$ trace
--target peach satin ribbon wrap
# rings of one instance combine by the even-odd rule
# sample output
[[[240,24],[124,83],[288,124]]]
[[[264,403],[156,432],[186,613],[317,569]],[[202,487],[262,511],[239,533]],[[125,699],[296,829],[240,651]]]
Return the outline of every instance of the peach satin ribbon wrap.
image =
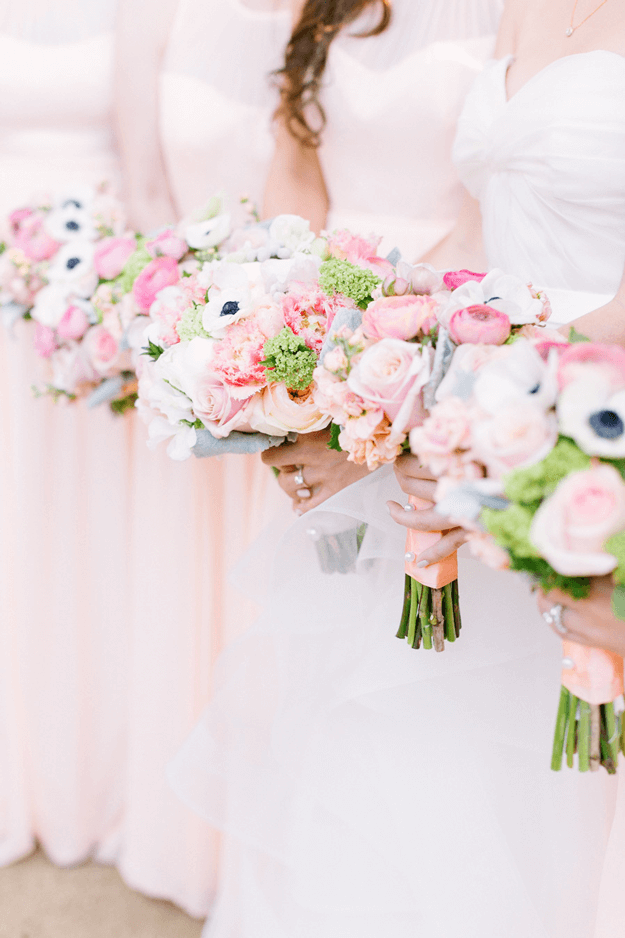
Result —
[[[440,589],[457,579],[458,574],[457,553],[455,552],[441,561],[423,568],[417,568],[417,560],[420,553],[437,543],[443,536],[441,532],[423,532],[412,529],[407,529],[406,552],[414,554],[415,561],[406,561],[405,572],[419,583],[432,588]],[[418,510],[432,508],[431,503],[410,495],[409,502]]]
[[[562,641],[564,660],[568,659],[574,663],[572,668],[563,667],[562,684],[573,695],[593,705],[598,705],[612,702],[624,694],[623,658],[617,654],[567,641]]]

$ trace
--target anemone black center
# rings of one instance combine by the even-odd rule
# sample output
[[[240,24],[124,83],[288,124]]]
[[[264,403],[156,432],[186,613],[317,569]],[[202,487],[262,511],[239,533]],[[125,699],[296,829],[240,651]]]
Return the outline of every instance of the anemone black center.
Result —
[[[73,257],[68,259],[66,263],[66,267],[70,270],[74,269],[80,262],[80,258],[76,257]]]
[[[66,208],[72,206],[78,209],[82,209],[82,204],[78,201],[74,199],[67,199],[63,204],[63,208]]]
[[[240,307],[238,301],[229,301],[224,304],[220,313],[220,316],[229,316],[234,315],[239,312]]]
[[[66,226],[65,224],[66,229],[71,231],[75,231],[79,230],[79,225],[76,221],[72,220],[66,222]]]
[[[537,383],[534,387],[529,390],[530,395],[531,394],[536,394],[540,391],[541,387],[541,383]]]
[[[494,296],[485,301],[486,306],[494,301],[502,299],[500,298],[502,297]]]
[[[599,437],[607,439],[615,439],[621,436],[625,430],[625,426],[622,419],[616,412],[609,410],[603,410],[592,414],[589,418],[589,422],[593,430]]]

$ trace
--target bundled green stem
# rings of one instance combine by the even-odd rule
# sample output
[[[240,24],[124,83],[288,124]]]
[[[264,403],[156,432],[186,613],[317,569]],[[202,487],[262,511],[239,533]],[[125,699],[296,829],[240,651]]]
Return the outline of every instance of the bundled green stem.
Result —
[[[574,757],[577,752],[579,772],[596,771],[602,765],[610,775],[617,771],[618,754],[621,749],[625,752],[625,722],[612,703],[597,705],[590,704],[576,697],[566,687],[561,687],[560,699],[556,721],[551,766],[552,770],[557,771],[561,770],[564,757],[569,768],[574,768]]]
[[[434,649],[439,652],[444,650],[445,641],[454,642],[459,636],[461,625],[457,579],[440,590],[426,586],[406,574],[404,600],[400,626],[396,637],[406,640],[411,647],[416,648]]]

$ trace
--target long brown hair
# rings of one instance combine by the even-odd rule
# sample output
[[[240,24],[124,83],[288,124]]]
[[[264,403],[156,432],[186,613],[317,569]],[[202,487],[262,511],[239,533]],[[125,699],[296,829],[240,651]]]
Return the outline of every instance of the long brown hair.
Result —
[[[281,100],[275,116],[283,119],[291,134],[305,145],[311,147],[318,147],[325,122],[325,114],[319,99],[322,78],[326,65],[329,48],[333,40],[342,28],[352,22],[369,6],[381,7],[379,22],[369,30],[357,35],[363,38],[379,35],[388,27],[391,19],[391,0],[306,0],[299,19],[294,28],[286,49],[284,66],[275,73],[279,82]],[[315,119],[311,124],[311,117],[314,113]]]

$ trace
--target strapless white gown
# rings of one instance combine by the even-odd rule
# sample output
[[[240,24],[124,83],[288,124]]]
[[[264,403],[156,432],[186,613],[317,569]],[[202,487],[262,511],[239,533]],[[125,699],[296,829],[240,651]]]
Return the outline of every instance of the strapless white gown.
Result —
[[[412,651],[394,638],[401,606],[405,533],[385,514],[385,498],[401,498],[391,470],[383,469],[349,488],[288,528],[271,552],[268,540],[262,543],[263,556],[274,559],[263,578],[248,567],[241,570],[246,588],[265,589],[265,611],[252,630],[222,656],[214,701],[171,768],[171,780],[184,799],[226,832],[220,895],[205,935],[209,938],[375,938],[382,933],[401,938],[591,938],[602,865],[616,785],[606,774],[551,773],[549,760],[560,675],[561,648],[544,625],[521,577],[492,572],[468,557],[460,561],[460,583],[464,627],[461,640],[442,654]],[[364,520],[369,524],[355,575],[321,575],[309,531],[349,526]],[[368,150],[356,143],[344,161],[372,180],[370,209],[385,213],[385,189],[411,185],[394,173],[392,157],[369,166]],[[425,84],[403,126],[426,128],[433,109],[457,113],[457,97],[438,75],[434,88]],[[414,144],[413,173],[424,158],[432,188],[454,177],[448,162],[429,163],[427,129]],[[437,9],[469,10],[478,4],[438,4]],[[369,111],[371,90],[363,85],[362,113]],[[400,99],[408,90],[399,82],[395,91]]]
[[[464,111],[455,148],[456,159],[467,186],[481,201],[486,245],[490,262],[542,284],[613,295],[619,284],[625,262],[625,57],[604,50],[561,58],[537,74],[508,102],[506,92],[506,75],[511,58],[492,62],[471,91]],[[625,879],[625,781],[621,765],[618,801],[605,864],[595,938],[615,938],[625,932],[622,896]]]

